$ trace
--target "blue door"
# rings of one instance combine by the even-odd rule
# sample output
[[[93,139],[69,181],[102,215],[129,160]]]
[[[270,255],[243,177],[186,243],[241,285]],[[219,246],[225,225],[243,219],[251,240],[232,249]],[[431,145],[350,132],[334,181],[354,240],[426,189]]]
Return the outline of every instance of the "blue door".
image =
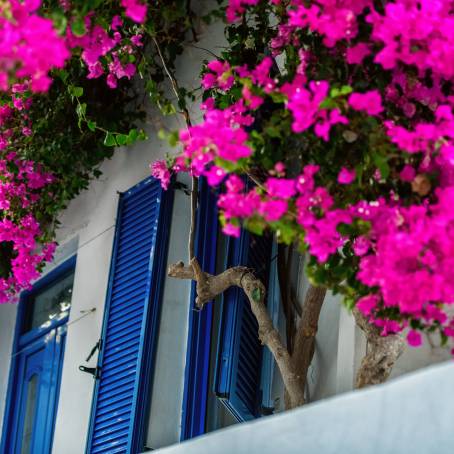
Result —
[[[58,399],[60,381],[66,336],[66,327],[71,301],[75,259],[72,259],[44,278],[30,291],[23,294],[20,301],[16,331],[11,364],[11,369],[2,442],[2,454],[46,454],[51,452],[52,442]]]

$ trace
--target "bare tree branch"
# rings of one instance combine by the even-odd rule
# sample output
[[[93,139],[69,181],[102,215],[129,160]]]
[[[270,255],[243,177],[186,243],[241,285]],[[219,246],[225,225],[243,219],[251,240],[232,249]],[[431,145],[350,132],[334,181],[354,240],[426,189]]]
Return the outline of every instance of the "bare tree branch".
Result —
[[[353,313],[356,323],[362,330],[367,338],[368,346],[368,351],[362,360],[361,365],[357,373],[356,380],[356,388],[361,388],[370,385],[382,383],[387,380],[395,363],[402,353],[405,346],[405,342],[401,335],[398,334],[394,335],[382,336],[379,328],[369,323],[367,319],[358,309],[354,308]]]
[[[180,88],[177,80],[175,76],[168,66],[157,40],[153,36],[153,40],[159,56],[164,70],[168,77],[173,91],[176,97],[179,106],[182,110],[182,114],[185,120],[188,131],[192,124],[189,112],[184,101],[181,96]],[[198,202],[198,178],[193,176],[192,178],[191,199],[191,221],[189,234],[188,251],[188,257],[190,262],[195,256],[195,247],[194,245],[195,241],[196,219],[196,213]],[[190,10],[190,2],[188,2],[188,10]],[[196,36],[194,30],[194,39]]]
[[[265,288],[262,282],[246,267],[236,267],[230,268],[218,275],[211,275],[201,270],[196,258],[192,258],[191,267],[185,267],[182,262],[169,266],[168,275],[175,278],[196,280],[197,284],[197,296],[196,303],[199,308],[232,286],[242,288],[248,298],[252,311],[257,320],[259,328],[259,338],[263,345],[267,346],[273,355],[281,374],[287,392],[289,396],[289,407],[293,408],[304,404],[304,378],[298,374],[289,354],[281,339],[279,332],[274,327],[265,305]]]

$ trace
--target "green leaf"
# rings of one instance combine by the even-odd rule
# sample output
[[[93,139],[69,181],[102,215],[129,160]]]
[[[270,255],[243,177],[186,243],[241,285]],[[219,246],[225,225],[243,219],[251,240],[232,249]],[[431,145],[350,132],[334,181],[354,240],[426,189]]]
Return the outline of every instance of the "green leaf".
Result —
[[[176,113],[176,109],[174,105],[172,103],[168,102],[159,105],[160,110],[163,115],[172,115]]]
[[[85,25],[83,18],[77,18],[71,25],[71,29],[74,34],[74,35],[79,37],[85,35],[87,31]]]
[[[270,137],[275,138],[280,138],[281,136],[281,132],[279,129],[279,128],[273,126],[269,126],[265,128],[265,133],[269,135]]]
[[[51,16],[54,24],[54,28],[57,30],[58,34],[62,34],[65,32],[67,25],[67,19],[63,13],[59,11],[54,11]]]
[[[330,98],[326,98],[325,100],[320,103],[320,109],[333,109],[337,107],[337,106],[334,100]]]
[[[293,225],[283,220],[274,223],[277,236],[279,242],[282,242],[289,245],[293,242],[297,234],[297,233]]]
[[[262,235],[266,226],[265,221],[261,218],[255,217],[249,219],[245,221],[245,227],[251,232],[256,235]]]
[[[284,103],[287,99],[288,98],[284,95],[280,93],[275,92],[271,92],[270,95],[274,103]]]
[[[80,130],[82,122],[85,119],[87,104],[85,103],[81,103],[83,104],[78,104],[76,108],[76,112],[78,117],[78,126]]]
[[[166,140],[168,136],[167,132],[163,129],[160,129],[158,132],[158,138],[161,140]]]
[[[143,129],[140,129],[138,135],[137,140],[146,140],[148,139],[148,135],[146,133]]]
[[[162,129],[161,128],[158,132],[158,138],[161,140],[166,140],[172,148],[178,144],[179,140],[179,132],[177,131],[173,131],[169,133]]]
[[[345,297],[343,301],[344,306],[349,310],[352,311],[355,306],[356,302],[354,298],[350,297]]]
[[[340,88],[333,88],[330,93],[330,96],[334,98],[334,97],[345,96],[349,94],[353,91],[352,87],[348,85],[345,85]]]
[[[82,104],[78,104],[76,108],[76,112],[79,117],[84,117],[86,113],[87,104],[85,103],[80,103]]]
[[[76,97],[78,97],[77,98],[82,96],[84,92],[83,88],[81,87],[70,85],[69,85],[67,89],[69,93],[73,98]],[[67,79],[68,75],[68,73],[66,76]]]
[[[116,134],[115,138],[118,144],[118,145],[122,146],[127,144],[129,141],[130,140],[128,135],[122,134]]]
[[[69,73],[65,70],[55,70],[55,73],[65,84],[69,76]]]
[[[133,143],[139,139],[139,133],[137,129],[131,129],[128,134],[128,144],[132,144]]]
[[[174,131],[168,135],[168,142],[171,147],[175,147],[179,142],[179,133],[178,131]]]
[[[112,132],[107,132],[104,140],[104,144],[105,146],[112,147],[117,146],[117,143],[114,134],[110,133]]]
[[[83,87],[73,87],[73,92],[72,94],[76,97],[80,97],[82,96],[84,92]]]
[[[390,168],[387,161],[386,157],[383,156],[378,154],[374,154],[373,157],[374,164],[375,164],[380,172],[381,176],[382,179],[386,179],[389,176],[390,172]]]
[[[96,126],[97,126],[96,122],[89,120],[87,122],[87,126],[90,130],[94,132],[96,130]]]
[[[341,87],[341,94],[343,95],[347,95],[353,92],[353,88],[352,87],[348,85],[345,85]]]

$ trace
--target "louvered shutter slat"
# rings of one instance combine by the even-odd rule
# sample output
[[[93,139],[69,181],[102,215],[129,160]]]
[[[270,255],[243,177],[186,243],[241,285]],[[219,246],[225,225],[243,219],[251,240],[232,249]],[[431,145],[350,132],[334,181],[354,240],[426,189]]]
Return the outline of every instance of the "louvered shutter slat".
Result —
[[[149,398],[150,366],[156,341],[158,319],[166,252],[170,216],[171,194],[165,194],[156,180],[150,178],[136,187],[120,196],[117,224],[103,328],[102,349],[99,357],[100,377],[96,384],[87,449],[87,453],[135,453],[140,450],[144,424],[144,410],[142,406]],[[136,405],[139,400],[141,405]]]
[[[262,356],[262,347],[258,337],[258,324],[250,308],[250,304],[243,292],[235,288],[231,288],[224,294],[220,326],[221,331],[218,352],[217,368],[215,382],[215,391],[226,406],[239,421],[249,420],[259,416],[260,398],[260,375]],[[272,242],[271,238],[266,236],[261,237],[255,236],[243,230],[239,239],[229,239],[226,262],[227,267],[242,265],[250,267],[267,287]]]

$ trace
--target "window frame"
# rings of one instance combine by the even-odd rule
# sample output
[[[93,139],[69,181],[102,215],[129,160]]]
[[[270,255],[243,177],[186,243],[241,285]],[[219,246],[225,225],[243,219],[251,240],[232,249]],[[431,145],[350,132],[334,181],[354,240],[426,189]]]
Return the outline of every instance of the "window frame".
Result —
[[[211,344],[215,338],[212,328],[214,310],[212,302],[207,303],[201,312],[195,306],[196,289],[195,282],[192,281],[187,346],[181,426],[180,441],[184,441],[206,433],[208,392],[215,392],[215,389],[210,389],[210,368],[214,368],[214,387],[218,379],[219,371],[218,357],[215,364],[210,364],[210,354]],[[199,202],[197,216],[197,224],[195,238],[195,251],[203,270],[211,274],[215,274],[217,258],[213,251],[217,252],[218,240],[218,226],[217,193],[207,185],[206,178],[200,177],[199,182]],[[270,362],[275,360],[264,355],[258,386],[270,393],[273,368]],[[237,417],[227,406],[228,410],[238,422],[242,422]],[[232,245],[229,239],[226,243],[227,252]],[[219,305],[224,306],[223,297]],[[269,403],[269,399],[264,399],[264,403]],[[222,401],[221,395],[215,397]],[[225,264],[229,261],[226,255]],[[223,326],[218,327],[223,332]],[[217,342],[222,342],[220,337]],[[217,348],[219,354],[219,344]],[[265,373],[270,375],[265,377]],[[274,307],[270,310],[275,311]]]
[[[59,328],[65,326],[68,322],[70,310],[65,316],[50,321],[48,326],[35,328],[23,334],[24,325],[29,316],[32,309],[30,304],[30,300],[35,294],[52,286],[55,282],[63,279],[71,273],[75,272],[76,267],[77,255],[75,254],[50,271],[40,279],[34,283],[31,289],[24,291],[20,294],[17,311],[11,354],[8,382],[1,437],[0,451],[6,453],[12,442],[16,439],[18,431],[21,429],[22,424],[15,424],[17,410],[15,404],[16,398],[21,385],[19,381],[19,376],[20,358],[19,354],[22,350],[32,346],[35,341],[44,336],[51,331],[55,329],[59,332]],[[56,389],[54,410],[57,411],[59,393]],[[50,441],[51,447],[55,426],[55,418],[53,419]],[[59,379],[55,385],[59,388]]]
[[[189,323],[185,372],[183,402],[180,438],[182,442],[205,433],[209,387],[210,357],[212,337],[213,302],[207,303],[202,311],[195,308],[196,288],[194,280],[191,284]],[[195,253],[203,270],[213,275],[216,271],[216,259],[217,243],[218,223],[217,198],[215,193],[210,188],[204,178],[199,178],[199,200],[195,238]]]

